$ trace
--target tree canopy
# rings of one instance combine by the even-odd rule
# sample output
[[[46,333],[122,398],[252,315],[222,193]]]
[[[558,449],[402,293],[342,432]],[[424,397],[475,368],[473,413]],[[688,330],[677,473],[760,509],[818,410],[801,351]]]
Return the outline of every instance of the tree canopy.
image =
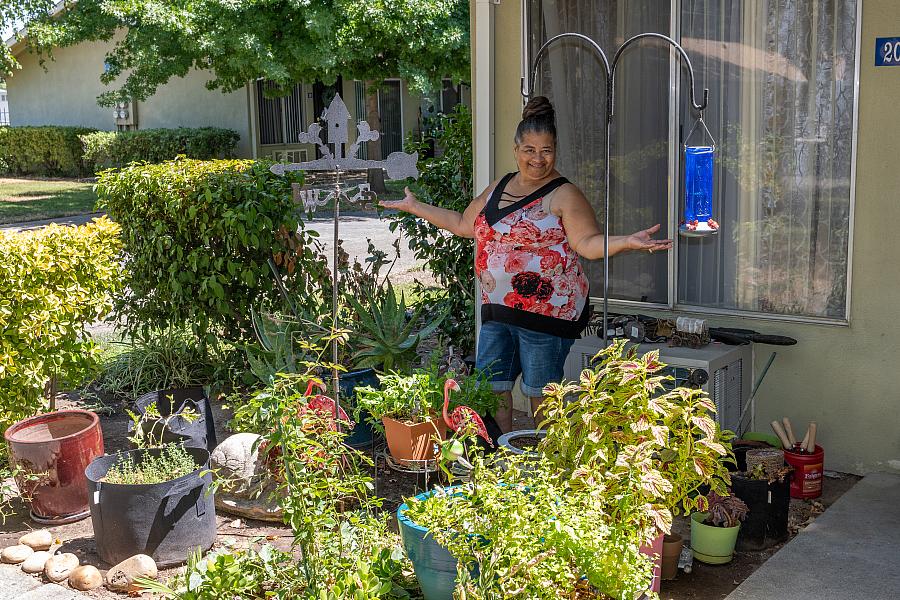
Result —
[[[88,0],[68,1],[60,11],[57,0],[3,0],[4,7],[0,12],[0,31],[26,22],[22,36],[30,49],[40,56],[42,63],[53,56],[53,49],[87,41],[114,40],[114,47],[106,56],[107,69],[100,79],[111,88],[99,98],[104,105],[126,98],[145,100],[173,76],[185,76],[191,68],[207,70],[214,74],[207,87],[227,92],[243,87],[247,82],[263,76],[286,91],[295,83],[317,81],[332,83],[339,74],[347,78],[379,81],[388,77],[403,77],[421,89],[444,76],[467,80],[469,70],[468,0]],[[5,44],[0,52],[0,77],[12,74],[19,64]]]

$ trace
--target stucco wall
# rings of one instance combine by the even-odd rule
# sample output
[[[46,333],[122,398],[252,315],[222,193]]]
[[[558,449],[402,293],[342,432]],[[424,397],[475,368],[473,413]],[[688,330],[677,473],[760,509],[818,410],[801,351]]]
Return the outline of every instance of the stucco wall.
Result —
[[[99,79],[104,70],[104,56],[111,45],[103,42],[88,42],[74,47],[57,49],[54,53],[55,61],[46,61],[47,72],[39,65],[37,56],[23,51],[17,58],[22,66],[7,80],[11,118],[11,125],[74,125],[91,127],[103,130],[113,130],[115,126],[111,109],[98,106],[95,99],[108,88],[101,83]]]
[[[218,127],[236,130],[241,136],[235,151],[238,157],[251,157],[248,104],[248,90],[244,88],[228,93],[207,90],[204,85],[211,77],[209,73],[191,70],[185,78],[174,78],[164,85],[159,87],[153,97],[138,104],[137,112],[140,129],[188,127]]]
[[[116,129],[111,109],[98,106],[96,98],[109,88],[101,83],[99,78],[104,68],[104,57],[112,44],[104,42],[90,42],[54,50],[54,60],[45,62],[46,72],[39,64],[36,56],[23,51],[17,57],[23,66],[8,79],[11,125],[80,125],[105,130]],[[242,136],[235,152],[240,156],[250,156],[247,92],[243,89],[229,94],[207,90],[204,85],[209,76],[205,73],[193,71],[184,78],[176,78],[159,88],[155,95],[137,106],[138,128],[143,129],[161,127],[169,128],[181,126],[192,127],[213,126],[234,129]]]
[[[878,470],[900,472],[900,388],[897,377],[900,342],[900,272],[900,248],[894,243],[900,210],[896,197],[900,184],[900,174],[893,149],[900,138],[900,113],[893,109],[900,94],[900,68],[874,67],[875,37],[900,35],[900,17],[895,0],[864,0],[860,49],[860,83],[855,218],[852,254],[851,308],[849,326],[801,324],[774,320],[706,316],[714,325],[743,327],[795,337],[799,343],[792,347],[757,346],[754,359],[758,370],[774,348],[779,353],[757,396],[757,429],[769,432],[769,421],[787,415],[802,430],[810,419],[819,422],[819,440],[826,452],[826,468],[862,474]],[[520,1],[504,0],[494,10],[494,117],[496,136],[494,176],[515,169],[509,149],[520,107]],[[475,161],[486,160],[487,148],[475,146]],[[473,91],[477,116],[480,90]]]

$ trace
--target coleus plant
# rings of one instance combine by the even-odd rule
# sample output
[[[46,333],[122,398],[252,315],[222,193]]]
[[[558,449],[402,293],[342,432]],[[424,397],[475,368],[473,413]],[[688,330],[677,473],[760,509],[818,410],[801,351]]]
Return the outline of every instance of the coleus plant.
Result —
[[[697,491],[707,485],[713,492],[726,496],[730,480],[727,463],[734,458],[728,442],[734,435],[721,430],[714,419],[715,405],[703,390],[679,387],[667,391],[665,383],[673,379],[663,374],[658,350],[639,356],[634,348],[627,349],[625,340],[618,340],[598,354],[599,366],[582,371],[579,382],[547,385],[542,411],[546,419],[543,425],[547,432],[538,449],[564,474],[575,477],[587,471],[595,474],[595,483],[612,503],[642,503],[659,531],[670,532],[673,514],[707,510],[707,498]]]

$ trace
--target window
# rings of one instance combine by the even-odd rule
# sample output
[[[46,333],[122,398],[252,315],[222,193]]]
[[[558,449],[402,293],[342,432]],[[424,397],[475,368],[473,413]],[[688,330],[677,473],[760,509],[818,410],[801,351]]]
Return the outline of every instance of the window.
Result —
[[[723,231],[713,239],[677,239],[677,261],[655,254],[621,255],[610,262],[610,297],[619,300],[643,301],[670,306],[842,320],[847,318],[847,300],[856,63],[857,0],[770,0],[750,3],[727,0],[681,0],[670,15],[670,4],[644,0],[529,0],[526,39],[532,58],[545,39],[565,31],[578,31],[596,40],[611,57],[625,38],[646,31],[668,33],[680,41],[693,61],[698,87],[710,89],[710,105],[703,116],[718,144],[715,172],[714,211]],[[696,119],[688,104],[687,79],[663,45],[647,41],[624,55],[617,70],[616,114],[611,131],[611,234],[628,233],[681,213],[681,141]],[[535,87],[555,102],[560,136],[560,169],[585,191],[602,220],[605,89],[604,75],[596,59],[579,44],[566,42],[550,52],[543,62]],[[588,266],[595,297],[602,291],[602,263],[594,261]],[[671,77],[679,75],[680,94],[671,93]]]
[[[258,125],[261,145],[284,144],[298,144],[299,135],[303,132],[302,104],[303,98],[301,84],[294,85],[289,95],[280,97],[267,97],[266,93],[273,94],[280,90],[275,83],[259,79],[256,83],[258,110]]]

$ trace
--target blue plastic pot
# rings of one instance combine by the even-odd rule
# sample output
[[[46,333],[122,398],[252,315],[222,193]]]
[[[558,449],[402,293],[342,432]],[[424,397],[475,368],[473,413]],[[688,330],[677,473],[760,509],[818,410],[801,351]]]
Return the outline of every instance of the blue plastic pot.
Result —
[[[368,386],[378,388],[380,384],[374,369],[369,368],[340,375],[340,388],[343,407],[345,399],[348,405],[352,405],[355,400],[356,395],[355,391],[357,387]],[[364,410],[355,426],[346,438],[345,443],[352,448],[358,449],[370,447],[373,442],[373,431],[369,422],[370,415]]]
[[[424,600],[452,600],[457,578],[457,561],[446,548],[438,544],[425,528],[411,521],[406,515],[409,506],[405,502],[397,510],[398,525],[404,549],[414,568],[415,574],[422,591]],[[416,500],[424,500],[434,492],[427,492],[416,496]]]

